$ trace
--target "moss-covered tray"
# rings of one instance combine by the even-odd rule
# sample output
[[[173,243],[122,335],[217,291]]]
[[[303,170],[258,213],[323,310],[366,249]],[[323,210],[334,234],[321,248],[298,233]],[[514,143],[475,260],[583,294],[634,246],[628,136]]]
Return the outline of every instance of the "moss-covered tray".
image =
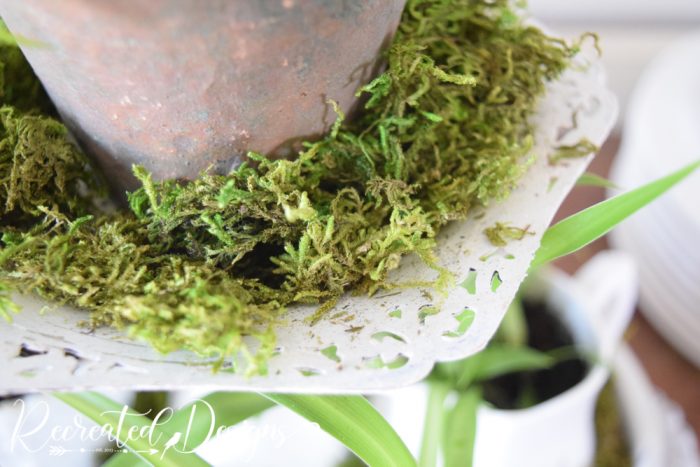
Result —
[[[13,323],[0,325],[0,358],[3,366],[0,393],[96,388],[181,388],[205,386],[244,390],[268,390],[298,392],[366,392],[405,386],[426,376],[434,362],[462,358],[480,350],[493,334],[524,277],[541,237],[557,209],[593,156],[565,157],[584,140],[598,146],[605,140],[616,118],[616,100],[608,90],[595,51],[584,49],[573,66],[549,86],[533,122],[536,129],[534,161],[511,196],[480,209],[467,220],[452,222],[443,229],[437,239],[438,263],[452,272],[456,279],[446,292],[419,285],[435,281],[437,273],[417,257],[408,256],[390,274],[387,282],[404,283],[402,287],[380,290],[372,296],[345,294],[321,319],[309,319],[319,310],[317,305],[291,305],[276,329],[277,337],[275,353],[262,369],[264,374],[247,376],[236,370],[236,358],[225,360],[217,373],[212,371],[211,361],[184,350],[161,355],[146,343],[130,339],[111,327],[91,329],[79,326],[86,313],[67,307],[43,309],[46,303],[34,297],[17,297],[25,311],[14,316]],[[500,225],[492,234],[521,232],[513,238],[488,238],[484,232]],[[258,342],[251,342],[253,351]]]

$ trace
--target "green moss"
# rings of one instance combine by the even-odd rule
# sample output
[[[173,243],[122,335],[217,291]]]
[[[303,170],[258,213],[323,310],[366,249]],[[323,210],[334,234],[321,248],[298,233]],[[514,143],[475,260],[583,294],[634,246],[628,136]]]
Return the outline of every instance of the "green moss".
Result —
[[[31,68],[25,59],[14,38],[0,19],[0,101],[4,105],[10,105],[22,111],[36,110],[47,113],[51,112],[53,108],[40,83],[34,76]],[[28,45],[41,46],[40,44],[29,42]],[[24,40],[23,45],[28,43]]]
[[[595,424],[597,447],[594,465],[598,467],[628,467],[633,465],[631,453],[625,430],[623,417],[620,411],[620,405],[616,397],[613,383],[608,383],[601,392],[596,405],[595,418]]]
[[[556,152],[549,157],[549,162],[552,164],[556,164],[563,160],[579,158],[587,156],[598,151],[599,147],[593,143],[586,139],[584,139],[573,145],[563,145],[556,148]]]
[[[494,226],[486,228],[484,232],[491,244],[498,247],[503,247],[507,245],[510,240],[522,240],[527,235],[533,235],[534,233],[529,230],[529,226],[522,228],[510,226],[506,223],[497,222]]]
[[[366,97],[365,111],[350,123],[340,115],[327,137],[307,144],[294,160],[270,160],[259,154],[249,154],[255,165],[243,165],[226,177],[204,173],[195,182],[155,182],[143,168],[133,169],[143,186],[128,196],[130,209],[108,214],[92,208],[98,194],[94,170],[67,140],[65,129],[39,105],[27,105],[4,93],[0,115],[4,126],[0,143],[0,202],[5,209],[1,222],[3,228],[0,279],[10,287],[89,310],[91,324],[124,327],[163,352],[184,348],[222,360],[242,351],[248,372],[261,372],[274,350],[274,326],[283,319],[286,306],[295,303],[321,303],[319,318],[343,292],[374,293],[405,254],[414,252],[440,273],[436,288],[444,290],[453,278],[435,262],[435,235],[447,222],[466,218],[474,206],[507,196],[529,164],[533,135],[528,121],[548,80],[554,79],[565,69],[577,48],[543,34],[540,30],[523,24],[508,0],[409,0],[398,32],[387,54],[388,69],[357,93]],[[248,348],[242,337],[250,336],[259,343]],[[28,73],[16,79],[29,80]]]
[[[31,220],[40,214],[39,206],[51,207],[62,212],[80,213],[87,212],[90,202],[80,193],[97,187],[97,179],[87,172],[88,160],[80,151],[67,140],[67,131],[63,124],[51,118],[40,115],[22,113],[18,108],[4,104],[0,109],[0,192],[2,224]]]

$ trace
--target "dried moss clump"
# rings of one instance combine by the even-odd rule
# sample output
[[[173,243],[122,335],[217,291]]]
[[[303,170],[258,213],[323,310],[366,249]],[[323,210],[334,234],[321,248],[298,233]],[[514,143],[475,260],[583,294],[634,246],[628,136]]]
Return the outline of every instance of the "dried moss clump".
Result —
[[[293,303],[318,303],[327,308],[347,289],[372,294],[405,254],[414,252],[439,272],[442,287],[451,277],[434,263],[435,233],[449,221],[466,218],[473,206],[506,196],[527,168],[533,133],[528,121],[547,82],[564,70],[577,49],[522,23],[510,0],[409,0],[398,32],[387,56],[389,69],[358,92],[366,98],[365,112],[352,122],[344,122],[341,115],[325,139],[307,144],[295,160],[270,160],[261,155],[250,154],[256,164],[242,166],[228,176],[204,174],[194,182],[154,182],[142,168],[134,169],[143,186],[129,195],[130,209],[111,214],[96,212],[90,201],[95,195],[94,170],[85,166],[85,158],[65,140],[65,129],[35,106],[30,110],[3,97],[0,155],[1,204],[4,208],[0,277],[6,287],[38,293],[52,301],[76,305],[89,311],[91,323],[127,326],[132,335],[144,338],[162,352],[185,348],[222,359],[241,351],[248,356],[248,371],[260,371],[274,349],[274,325],[283,317],[286,306]],[[243,336],[251,336],[260,342],[254,353],[242,342]]]

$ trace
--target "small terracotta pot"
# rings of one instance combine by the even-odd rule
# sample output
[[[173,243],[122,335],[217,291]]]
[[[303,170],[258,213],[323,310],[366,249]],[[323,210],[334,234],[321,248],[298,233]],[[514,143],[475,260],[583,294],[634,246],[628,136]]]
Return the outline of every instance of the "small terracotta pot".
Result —
[[[118,188],[133,188],[131,164],[142,164],[159,179],[192,178],[207,167],[223,173],[238,165],[249,150],[280,156],[288,155],[294,142],[323,134],[336,117],[325,101],[335,99],[344,111],[351,112],[357,88],[379,72],[381,51],[388,45],[397,26],[405,0],[379,0],[356,2],[344,0],[109,0],[0,0],[0,14],[13,32],[48,44],[44,47],[23,47],[26,55],[70,129],[88,153],[94,155]]]

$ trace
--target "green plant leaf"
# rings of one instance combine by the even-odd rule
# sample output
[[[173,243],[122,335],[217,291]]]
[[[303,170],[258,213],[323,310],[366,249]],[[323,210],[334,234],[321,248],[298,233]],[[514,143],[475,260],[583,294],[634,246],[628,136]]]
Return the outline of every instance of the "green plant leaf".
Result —
[[[548,354],[532,348],[526,347],[503,345],[492,345],[477,355],[479,363],[473,375],[474,381],[482,381],[490,379],[513,372],[539,370],[549,368],[558,362],[556,358]]]
[[[213,425],[215,430],[221,426],[229,427],[258,414],[275,405],[268,399],[255,393],[244,393],[214,392],[198,400],[191,402],[173,413],[172,418],[159,426],[163,431],[172,434],[187,431],[188,435],[176,446],[183,450],[193,450],[213,435],[210,431]],[[102,467],[148,467],[149,464],[141,460],[134,454],[130,452],[113,455]],[[208,411],[210,406],[214,414],[214,423]]]
[[[429,382],[429,392],[421,446],[418,465],[421,467],[434,467],[437,465],[438,453],[444,433],[446,412],[444,407],[446,398],[450,391],[450,386],[444,382],[433,380]]]
[[[477,420],[478,407],[482,400],[480,391],[475,387],[459,393],[455,406],[447,411],[444,441],[444,459],[445,467],[472,467],[473,459]]]
[[[619,187],[615,184],[609,180],[596,174],[590,172],[586,172],[580,176],[576,183],[577,186],[584,186],[599,187],[615,189]]]
[[[547,230],[542,238],[540,246],[530,267],[537,267],[548,262],[576,251],[602,236],[635,212],[648,204],[689,175],[700,166],[700,162],[695,162],[669,175],[626,193],[596,204],[561,221]]]
[[[510,305],[496,333],[494,340],[498,342],[515,346],[526,346],[528,338],[528,330],[522,302],[519,296],[516,296]]]
[[[336,438],[365,462],[371,466],[389,466],[406,467],[415,466],[416,462],[403,442],[391,426],[363,396],[344,396],[332,395],[326,396],[275,394],[263,394],[276,403],[285,406],[310,421],[316,423],[325,431]]]
[[[7,45],[11,46],[18,45],[26,47],[39,48],[48,48],[50,45],[44,42],[25,37],[21,35],[16,35],[12,33],[3,25],[0,28],[0,45]]]
[[[454,386],[460,389],[466,389],[471,386],[473,382],[486,380],[512,372],[544,369],[550,367],[556,363],[557,359],[550,355],[527,347],[492,344],[475,355],[460,362],[462,366],[461,373],[457,376]]]
[[[156,467],[180,467],[184,465],[195,467],[203,467],[210,465],[195,454],[178,452],[170,443],[176,439],[172,434],[164,431],[154,424],[152,420],[129,409],[121,422],[123,406],[101,394],[94,392],[84,392],[80,393],[53,393],[53,396],[69,405],[102,426],[110,425],[114,436],[141,459]],[[139,434],[141,429],[146,430],[152,429],[152,436],[134,436],[132,430]],[[132,437],[127,436],[132,431]],[[122,429],[117,429],[120,425]]]

